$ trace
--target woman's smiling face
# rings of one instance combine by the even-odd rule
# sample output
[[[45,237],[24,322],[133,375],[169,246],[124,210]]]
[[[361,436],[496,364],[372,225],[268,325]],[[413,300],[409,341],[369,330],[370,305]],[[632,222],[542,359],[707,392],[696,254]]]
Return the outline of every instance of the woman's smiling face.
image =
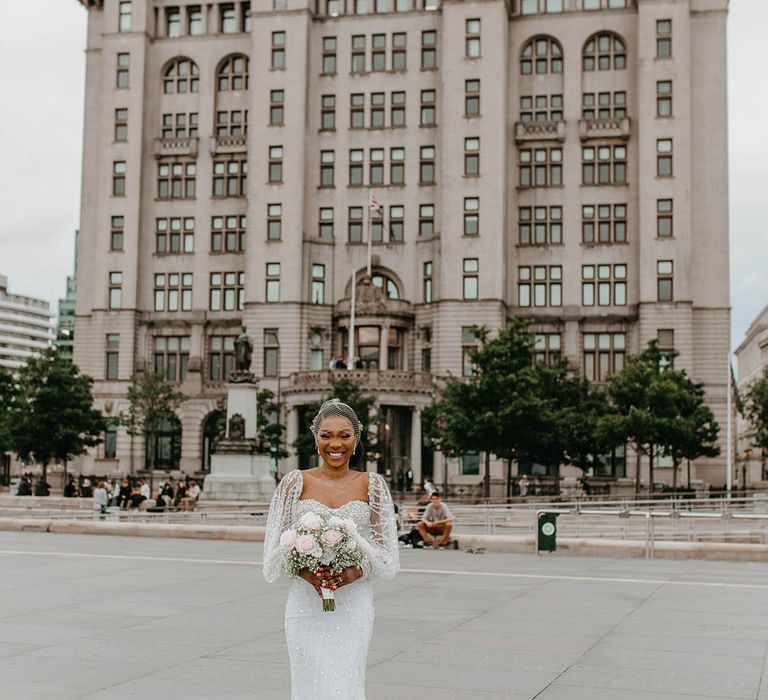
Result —
[[[317,432],[316,443],[321,457],[327,466],[337,468],[347,466],[356,446],[356,440],[355,433],[349,420],[340,416],[334,416],[323,419]]]

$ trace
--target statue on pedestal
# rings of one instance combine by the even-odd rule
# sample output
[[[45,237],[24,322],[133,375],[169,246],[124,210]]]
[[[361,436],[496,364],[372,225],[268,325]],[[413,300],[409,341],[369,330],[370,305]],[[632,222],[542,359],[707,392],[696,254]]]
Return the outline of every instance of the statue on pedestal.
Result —
[[[234,383],[251,383],[255,382],[255,377],[250,370],[252,355],[254,346],[253,342],[246,332],[245,326],[243,326],[241,333],[234,342],[235,350],[235,369],[229,376],[228,381]]]

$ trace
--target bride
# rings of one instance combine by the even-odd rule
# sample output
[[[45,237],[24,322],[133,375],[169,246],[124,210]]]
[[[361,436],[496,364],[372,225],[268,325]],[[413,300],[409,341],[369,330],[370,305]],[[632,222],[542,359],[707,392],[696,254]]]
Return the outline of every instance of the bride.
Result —
[[[364,567],[349,567],[334,576],[324,569],[316,574],[304,568],[291,580],[285,614],[285,629],[291,667],[292,700],[365,700],[365,669],[374,616],[371,579],[377,576],[392,579],[399,568],[397,532],[391,495],[384,479],[377,473],[358,472],[349,468],[360,461],[363,451],[360,441],[362,426],[353,410],[336,398],[322,405],[311,426],[322,466],[304,471],[292,470],[280,482],[271,501],[265,537],[263,569],[265,579],[270,583],[288,576],[285,567],[285,553],[280,544],[280,535],[309,511],[324,511],[353,520],[372,548]],[[334,591],[336,609],[332,612],[323,612],[322,587]]]

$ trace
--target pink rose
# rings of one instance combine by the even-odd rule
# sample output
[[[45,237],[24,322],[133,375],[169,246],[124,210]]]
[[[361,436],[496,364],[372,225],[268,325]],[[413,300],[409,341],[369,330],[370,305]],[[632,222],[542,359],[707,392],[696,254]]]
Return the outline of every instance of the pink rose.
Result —
[[[342,523],[343,527],[351,534],[356,534],[358,529],[355,522],[348,518],[343,518]]]
[[[316,544],[314,538],[309,535],[299,535],[296,539],[294,547],[299,554],[307,555],[312,553]]]
[[[336,530],[328,530],[323,532],[320,539],[326,545],[331,547],[337,545],[343,538],[342,534]]]
[[[312,512],[308,512],[300,519],[299,524],[308,530],[318,530],[322,528],[322,521],[320,517],[316,514]]]
[[[296,540],[296,534],[294,530],[289,529],[282,533],[280,540],[280,546],[286,551],[290,551],[294,547]]]

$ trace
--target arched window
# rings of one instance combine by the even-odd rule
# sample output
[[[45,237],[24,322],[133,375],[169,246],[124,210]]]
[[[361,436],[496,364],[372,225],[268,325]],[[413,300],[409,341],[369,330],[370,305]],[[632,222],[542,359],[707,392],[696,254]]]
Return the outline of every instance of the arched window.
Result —
[[[247,90],[249,79],[248,75],[249,59],[243,55],[233,55],[228,57],[221,63],[217,76],[217,89],[220,91],[232,91]]]
[[[584,47],[583,54],[583,71],[622,70],[626,68],[626,44],[622,38],[611,32],[601,32],[589,38]]]
[[[199,69],[196,63],[189,59],[185,58],[175,58],[166,68],[163,75],[163,88],[165,94],[184,93],[195,93],[199,92]]]
[[[563,72],[563,55],[562,48],[556,40],[547,36],[539,36],[531,39],[523,48],[521,56],[521,74],[526,75],[554,73],[558,74]]]
[[[386,294],[389,299],[399,299],[400,297],[398,286],[393,279],[386,275],[378,272],[374,272],[371,277],[371,282],[373,286],[385,290]]]

